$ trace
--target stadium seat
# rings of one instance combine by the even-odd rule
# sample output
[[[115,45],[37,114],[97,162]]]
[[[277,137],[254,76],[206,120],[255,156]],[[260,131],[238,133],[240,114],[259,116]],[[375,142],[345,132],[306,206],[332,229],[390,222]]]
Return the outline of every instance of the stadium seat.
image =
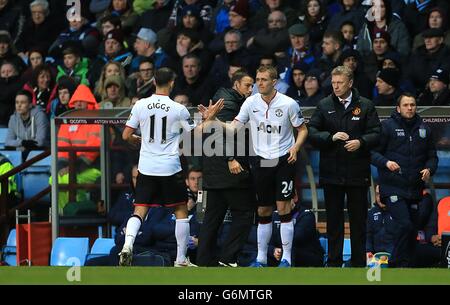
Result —
[[[2,252],[2,256],[3,256],[2,260],[5,261],[8,265],[12,266],[16,266],[17,265],[16,258],[16,229],[12,229],[9,234],[8,236],[6,245],[3,247]]]
[[[83,266],[85,262],[87,255],[89,251],[89,238],[67,238],[61,237],[56,239],[53,245],[51,252],[50,265],[53,266]]]
[[[110,238],[98,238],[94,243],[89,254],[87,256],[86,260],[97,257],[109,255],[111,250],[115,245],[114,239]]]
[[[32,165],[26,169],[22,173],[22,183],[27,186],[23,191],[24,199],[28,199],[40,192],[44,189],[49,186],[48,180],[51,174],[51,157],[49,156],[44,159]],[[31,151],[26,159],[29,160],[44,151]],[[48,194],[41,199],[42,200],[50,202],[50,195]]]
[[[344,263],[350,260],[351,258],[351,243],[350,239],[346,238],[344,241],[343,254],[343,259]]]
[[[8,128],[0,128],[0,149],[4,149],[5,145],[6,138],[7,136]]]
[[[320,240],[321,247],[323,248],[324,252],[324,263],[325,265],[327,260],[328,254],[328,242],[327,238],[323,237],[320,237],[319,242]]]

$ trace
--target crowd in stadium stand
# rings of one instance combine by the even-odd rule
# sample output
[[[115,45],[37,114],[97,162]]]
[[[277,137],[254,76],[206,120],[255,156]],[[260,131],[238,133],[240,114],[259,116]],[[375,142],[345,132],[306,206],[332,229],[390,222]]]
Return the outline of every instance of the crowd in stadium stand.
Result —
[[[258,66],[275,66],[279,76],[275,88],[298,102],[301,107],[316,107],[319,102],[333,94],[332,71],[338,66],[347,66],[354,74],[353,87],[359,95],[372,101],[375,106],[397,106],[397,99],[407,91],[417,102],[417,106],[450,106],[450,30],[449,25],[450,3],[445,0],[136,0],[80,0],[81,7],[71,6],[60,0],[1,0],[0,5],[0,127],[8,127],[5,147],[25,151],[49,147],[50,139],[49,120],[72,108],[87,109],[131,108],[139,99],[151,96],[155,91],[154,72],[161,67],[170,67],[178,75],[170,98],[186,106],[208,105],[210,99],[217,99],[233,87],[233,76],[236,71],[245,71],[254,78]],[[293,217],[296,221],[294,239],[293,266],[322,266],[324,262],[313,214],[294,201]],[[143,224],[142,233],[136,240],[138,253],[148,251],[165,252],[164,259],[173,261],[175,250],[172,215],[170,210],[153,209]],[[369,212],[367,227],[367,245],[365,251],[369,254],[392,251],[396,229],[389,227],[392,219],[378,197],[377,204]],[[417,229],[423,238],[417,240],[417,255],[407,261],[410,266],[431,266],[437,263],[436,247],[441,245],[436,236],[437,219],[432,206],[423,214]],[[117,265],[117,254],[123,242],[121,232],[132,210],[133,185],[128,193],[117,194],[117,202],[107,217],[118,229],[116,243],[118,248],[111,260],[91,263]],[[100,131],[97,126],[69,125],[58,132],[58,146],[73,145],[100,146]],[[93,183],[100,177],[98,152],[77,153],[78,178],[80,183]],[[136,158],[113,152],[112,172],[116,183],[124,183],[134,176]],[[256,229],[252,226],[247,243],[237,259],[241,265],[248,265],[256,256]],[[280,258],[281,243],[275,219],[273,237],[270,244],[268,265],[276,265]],[[218,234],[217,252],[201,258],[205,265],[217,265],[221,242],[229,229],[226,221]],[[68,183],[68,168],[63,152],[58,155],[60,183]],[[192,217],[190,251],[194,258],[199,229]],[[121,127],[110,127],[113,143],[120,142]],[[67,194],[61,193],[59,199],[61,212],[68,202]],[[77,192],[77,201],[83,202],[83,192]],[[195,187],[188,192],[196,197]],[[251,94],[258,93],[255,85]]]

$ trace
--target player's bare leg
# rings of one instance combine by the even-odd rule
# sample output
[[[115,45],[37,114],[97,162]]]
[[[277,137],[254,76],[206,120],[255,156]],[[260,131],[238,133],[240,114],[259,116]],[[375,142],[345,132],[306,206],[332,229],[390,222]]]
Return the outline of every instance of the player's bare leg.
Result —
[[[143,221],[148,213],[149,207],[145,206],[135,206],[134,213],[132,217],[128,220],[125,233],[125,242],[123,247],[119,255],[120,259],[119,260],[119,266],[130,266],[132,261],[133,251],[133,247],[134,241],[138,233]]]
[[[196,265],[192,264],[186,256],[188,244],[190,233],[190,227],[189,222],[187,205],[183,204],[175,207],[176,224],[175,227],[175,235],[177,242],[177,257],[174,263],[174,267],[196,267]]]

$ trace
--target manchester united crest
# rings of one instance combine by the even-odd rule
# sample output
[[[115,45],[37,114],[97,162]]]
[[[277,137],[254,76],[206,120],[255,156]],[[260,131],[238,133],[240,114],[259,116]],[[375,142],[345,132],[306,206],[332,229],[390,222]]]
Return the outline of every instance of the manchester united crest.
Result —
[[[361,112],[361,108],[359,107],[357,107],[353,109],[352,113],[354,116],[358,116]]]
[[[277,117],[281,117],[283,115],[283,111],[281,109],[277,109],[275,112],[275,114]]]

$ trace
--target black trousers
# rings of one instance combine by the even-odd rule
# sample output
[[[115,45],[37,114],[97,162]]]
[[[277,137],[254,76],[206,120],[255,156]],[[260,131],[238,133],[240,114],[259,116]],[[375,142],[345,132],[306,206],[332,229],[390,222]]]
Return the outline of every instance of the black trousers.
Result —
[[[218,190],[207,190],[207,204],[204,219],[200,229],[196,263],[200,266],[217,266],[217,260],[226,263],[236,263],[238,255],[248,238],[249,232],[253,223],[256,206],[253,192],[248,189],[222,189]],[[229,233],[224,242],[221,253],[216,258],[217,248],[217,244],[219,228],[223,223],[225,214],[229,208],[232,216],[231,226]]]
[[[366,228],[368,200],[367,196],[368,192],[368,187],[364,186],[352,186],[330,185],[324,185],[324,196],[326,208],[327,222],[328,250],[329,250],[327,265],[331,267],[341,267],[343,263],[344,225],[345,220],[344,213],[345,195],[347,195],[347,206],[350,224],[351,244],[351,267],[366,267],[366,256],[365,252],[366,242]]]

